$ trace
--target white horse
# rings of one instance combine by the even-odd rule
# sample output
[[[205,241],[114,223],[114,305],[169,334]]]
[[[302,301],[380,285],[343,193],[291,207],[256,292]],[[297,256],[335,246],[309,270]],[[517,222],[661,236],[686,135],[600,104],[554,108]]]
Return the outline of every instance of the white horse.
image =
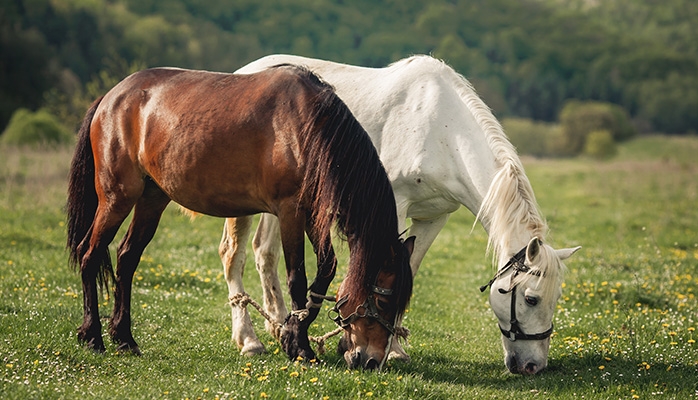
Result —
[[[534,374],[546,367],[555,305],[560,296],[564,269],[562,261],[580,248],[555,250],[544,242],[547,226],[538,209],[532,188],[514,148],[508,140],[497,120],[466,79],[444,63],[428,56],[415,56],[398,61],[385,68],[374,69],[288,55],[271,55],[248,64],[235,73],[253,73],[274,65],[286,63],[306,66],[336,88],[337,93],[369,134],[389,175],[394,191],[401,231],[405,230],[408,217],[412,222],[408,233],[417,237],[410,262],[415,275],[425,254],[451,214],[463,205],[476,215],[488,233],[498,271],[490,284],[490,304],[499,321],[507,368],[513,373]],[[264,308],[278,324],[288,315],[277,273],[281,245],[278,221],[271,215],[263,213],[253,241],[257,269],[262,281]],[[231,297],[243,292],[242,276],[245,262],[245,251],[252,224],[250,217],[226,220],[220,252]],[[264,347],[255,334],[245,307],[232,306],[232,336],[244,355],[264,352]],[[397,341],[393,341],[390,357],[410,360]],[[272,332],[275,324],[266,323],[267,329]]]

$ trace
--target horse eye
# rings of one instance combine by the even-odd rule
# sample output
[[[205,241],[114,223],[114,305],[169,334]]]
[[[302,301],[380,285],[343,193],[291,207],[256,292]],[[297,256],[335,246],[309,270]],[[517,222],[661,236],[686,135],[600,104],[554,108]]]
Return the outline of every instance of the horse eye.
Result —
[[[379,300],[377,300],[377,308],[381,311],[386,311],[390,306],[391,305],[387,302]]]
[[[528,305],[532,306],[536,306],[538,303],[538,298],[536,297],[529,296],[525,296],[525,300]]]

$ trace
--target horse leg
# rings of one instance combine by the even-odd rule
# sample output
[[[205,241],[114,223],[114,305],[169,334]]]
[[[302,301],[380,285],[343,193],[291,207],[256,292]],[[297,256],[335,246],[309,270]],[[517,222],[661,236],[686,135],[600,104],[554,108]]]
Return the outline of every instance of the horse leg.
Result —
[[[104,352],[105,348],[101,333],[101,324],[98,309],[98,302],[97,277],[100,273],[100,269],[107,265],[111,265],[108,247],[133,205],[132,203],[122,207],[114,207],[101,202],[97,209],[93,223],[80,246],[79,254],[83,254],[80,263],[81,277],[82,281],[84,306],[84,316],[82,325],[78,329],[78,340],[85,343],[88,348],[98,352]]]
[[[278,219],[275,215],[265,213],[261,215],[258,227],[253,240],[253,246],[256,268],[260,276],[263,294],[263,301],[265,310],[271,317],[273,321],[265,321],[265,326],[268,332],[275,336],[278,336],[278,326],[283,324],[284,320],[288,313],[284,300],[280,282],[278,275],[278,265],[281,253],[281,236]]]
[[[426,253],[436,238],[438,234],[445,225],[450,215],[451,214],[443,214],[435,218],[427,220],[416,219],[412,219],[412,224],[410,228],[409,236],[415,236],[414,250],[410,258],[410,264],[412,271],[413,277],[416,276],[417,272]]]
[[[447,221],[450,214],[442,214],[436,218],[428,220],[423,220],[413,219],[408,236],[415,236],[414,250],[410,258],[410,264],[414,278],[427,251]],[[410,357],[403,349],[398,340],[393,340],[388,359],[391,360],[398,360],[406,362],[410,362]],[[402,317],[397,321],[396,326],[402,326]]]
[[[237,295],[245,292],[242,280],[246,261],[246,245],[250,232],[253,218],[249,216],[244,217],[229,218],[225,221],[223,234],[219,248],[219,254],[223,263],[225,276],[229,291],[229,299],[233,299]],[[256,336],[247,308],[231,304],[232,332],[232,339],[240,349],[241,355],[253,355],[262,354],[265,350],[264,346]]]
[[[308,314],[306,307],[307,299],[306,295],[307,289],[307,280],[305,272],[304,255],[304,237],[305,217],[304,213],[298,211],[295,205],[289,207],[278,215],[284,254],[286,265],[287,279],[292,305],[292,311],[286,320],[281,333],[281,341],[283,349],[292,361],[299,358],[308,360],[315,359],[315,354],[310,345],[308,335],[308,328],[310,323],[307,318]]]
[[[131,302],[132,280],[144,249],[154,236],[162,214],[170,200],[152,181],[148,181],[144,188],[142,196],[137,200],[132,221],[125,236],[119,245],[117,255],[117,263],[114,308],[113,314],[109,324],[109,333],[112,339],[117,345],[117,351],[129,351],[137,355],[141,354],[138,346],[131,333]]]
[[[324,298],[318,296],[325,296],[328,288],[335,276],[336,272],[337,260],[331,242],[329,235],[323,237],[312,229],[308,223],[307,232],[310,240],[313,245],[314,251],[317,257],[317,273],[315,278],[309,289],[310,291],[309,300],[306,306],[310,312],[309,315],[310,322],[314,321],[318,314],[322,305]]]

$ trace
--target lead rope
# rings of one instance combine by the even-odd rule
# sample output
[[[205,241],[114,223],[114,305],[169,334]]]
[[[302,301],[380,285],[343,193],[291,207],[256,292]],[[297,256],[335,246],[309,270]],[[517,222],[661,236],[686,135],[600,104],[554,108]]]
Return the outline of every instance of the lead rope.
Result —
[[[272,334],[276,340],[280,341],[281,332],[283,325],[275,322],[269,314],[265,312],[262,306],[251,298],[247,293],[242,292],[234,295],[229,298],[229,303],[231,307],[239,307],[245,309],[247,305],[251,305],[273,326],[273,330]],[[343,332],[343,328],[339,327],[338,328],[319,337],[315,336],[308,337],[310,341],[318,344],[317,354],[323,355],[326,351],[325,346],[326,340]],[[395,327],[395,336],[406,341],[410,333],[409,329],[402,327]],[[321,297],[326,300],[330,300],[335,301],[335,298],[328,296],[321,296],[311,292],[315,297]],[[296,312],[309,312],[306,308],[305,310],[299,310]]]

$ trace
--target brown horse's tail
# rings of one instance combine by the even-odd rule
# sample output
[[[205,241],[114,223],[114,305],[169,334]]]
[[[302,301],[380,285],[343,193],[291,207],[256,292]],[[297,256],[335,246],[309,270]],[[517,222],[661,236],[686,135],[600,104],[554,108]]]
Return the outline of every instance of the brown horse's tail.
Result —
[[[83,121],[78,134],[78,139],[69,174],[68,194],[66,207],[67,219],[67,247],[69,251],[69,261],[74,268],[80,266],[82,258],[86,252],[92,225],[97,211],[98,199],[95,187],[95,166],[90,137],[90,127],[97,108],[103,98],[99,98],[89,108]],[[98,280],[101,288],[106,285],[109,278],[113,278],[113,270],[108,250],[106,248],[93,255],[93,260],[97,261],[99,265]]]

